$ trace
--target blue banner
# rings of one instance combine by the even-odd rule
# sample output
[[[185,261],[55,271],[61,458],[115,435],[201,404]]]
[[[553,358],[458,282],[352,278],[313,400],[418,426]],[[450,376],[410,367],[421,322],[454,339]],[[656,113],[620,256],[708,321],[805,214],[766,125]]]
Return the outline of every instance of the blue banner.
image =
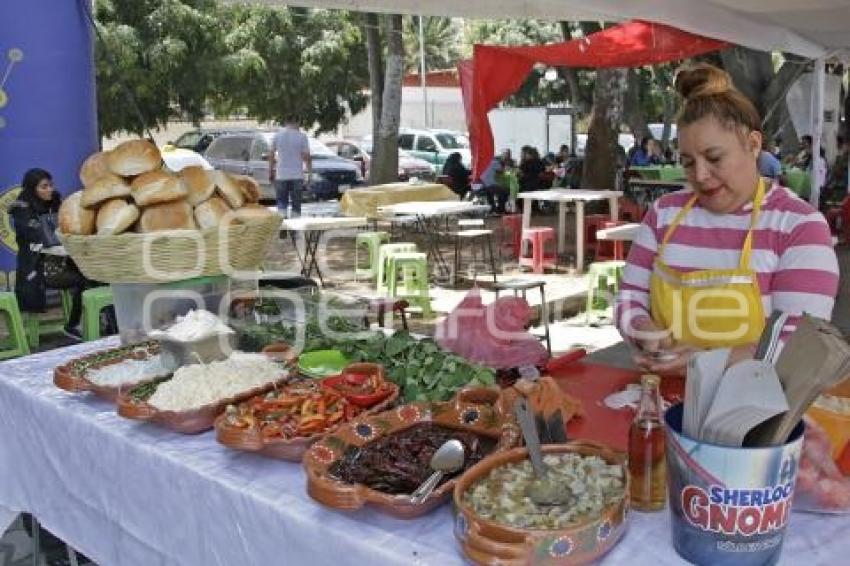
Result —
[[[5,207],[14,199],[25,171],[33,166],[51,171],[57,189],[64,195],[81,189],[78,172],[83,160],[98,148],[96,101],[93,56],[93,32],[85,10],[91,0],[3,0],[0,10],[0,270],[9,271],[15,268],[16,243]]]

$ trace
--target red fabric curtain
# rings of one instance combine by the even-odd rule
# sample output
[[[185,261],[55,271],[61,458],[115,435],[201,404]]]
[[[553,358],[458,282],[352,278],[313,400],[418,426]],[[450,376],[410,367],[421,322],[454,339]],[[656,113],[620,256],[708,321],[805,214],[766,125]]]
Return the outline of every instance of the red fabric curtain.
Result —
[[[487,113],[503,100],[518,90],[536,63],[559,66],[594,68],[639,66],[683,59],[727,47],[728,43],[688,33],[662,24],[640,21],[632,21],[568,42],[539,46],[506,47],[502,46],[475,45],[473,59],[461,62],[458,66],[466,117],[473,153],[473,174],[476,179],[494,156],[494,143]]]

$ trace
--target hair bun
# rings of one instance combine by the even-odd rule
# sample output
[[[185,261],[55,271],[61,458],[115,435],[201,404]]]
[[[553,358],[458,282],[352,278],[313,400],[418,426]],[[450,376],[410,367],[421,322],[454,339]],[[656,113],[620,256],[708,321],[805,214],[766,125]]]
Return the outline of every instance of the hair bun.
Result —
[[[722,69],[706,63],[700,63],[679,69],[675,79],[675,87],[679,94],[686,100],[701,97],[727,93],[735,89],[734,88],[730,75]]]

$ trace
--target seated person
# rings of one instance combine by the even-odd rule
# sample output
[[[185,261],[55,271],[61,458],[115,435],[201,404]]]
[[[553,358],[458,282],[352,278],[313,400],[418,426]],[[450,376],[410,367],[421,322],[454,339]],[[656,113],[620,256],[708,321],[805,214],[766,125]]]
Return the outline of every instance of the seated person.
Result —
[[[495,156],[481,175],[482,191],[486,197],[492,212],[499,214],[504,214],[506,204],[510,194],[509,189],[503,186],[498,183],[498,176],[505,171],[506,167],[503,154],[500,156]]]
[[[759,172],[761,176],[775,180],[779,180],[781,173],[781,162],[773,154],[763,148],[758,157],[757,164]]]
[[[53,235],[45,233],[45,218],[58,213],[61,201],[60,195],[54,188],[51,174],[43,169],[35,168],[27,171],[22,181],[22,191],[16,200],[11,203],[9,210],[13,220],[18,248],[15,293],[22,312],[37,313],[45,312],[47,303],[46,294],[47,287],[44,270],[44,259],[39,250],[57,243],[45,240]],[[63,331],[66,336],[78,340],[82,338],[79,328],[82,311],[82,293],[87,285],[86,279],[79,271],[73,261],[66,262],[67,271],[63,273],[63,288],[69,290],[72,302],[69,318]]]
[[[632,151],[629,160],[629,166],[648,166],[651,164],[650,159],[650,151],[649,144],[652,138],[644,137],[641,141],[640,145]]]
[[[458,152],[453,152],[449,156],[444,164],[442,171],[442,175],[450,177],[451,182],[450,189],[463,199],[470,189],[470,171],[463,166],[461,154]]]
[[[546,170],[545,164],[540,158],[538,151],[534,147],[529,147],[523,155],[519,167],[519,174],[518,179],[520,192],[542,190],[548,188],[542,181],[541,176]]]

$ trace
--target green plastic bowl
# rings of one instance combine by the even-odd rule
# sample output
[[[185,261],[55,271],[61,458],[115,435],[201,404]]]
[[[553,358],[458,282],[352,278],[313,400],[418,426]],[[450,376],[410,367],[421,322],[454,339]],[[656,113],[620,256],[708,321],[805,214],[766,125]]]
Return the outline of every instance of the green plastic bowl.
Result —
[[[351,362],[340,350],[318,350],[317,351],[307,352],[301,354],[298,359],[298,370],[304,375],[315,378],[322,378],[340,374]]]

